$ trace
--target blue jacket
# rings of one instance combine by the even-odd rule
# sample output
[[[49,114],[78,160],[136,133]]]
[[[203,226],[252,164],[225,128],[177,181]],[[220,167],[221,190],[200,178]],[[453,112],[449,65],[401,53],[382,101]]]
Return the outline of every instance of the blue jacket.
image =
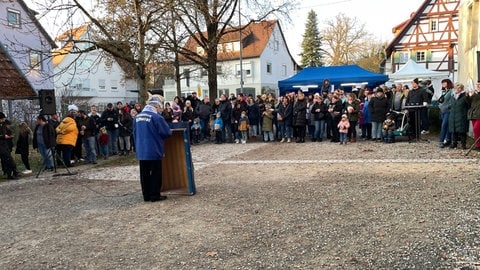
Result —
[[[134,136],[136,156],[138,160],[159,160],[163,158],[164,152],[164,140],[173,134],[164,118],[156,112],[156,110],[153,106],[147,105],[140,114],[137,115],[134,119],[133,132]]]
[[[363,120],[365,124],[370,123],[371,123],[371,113],[369,107],[369,100],[365,100],[363,109],[362,114],[363,112]]]

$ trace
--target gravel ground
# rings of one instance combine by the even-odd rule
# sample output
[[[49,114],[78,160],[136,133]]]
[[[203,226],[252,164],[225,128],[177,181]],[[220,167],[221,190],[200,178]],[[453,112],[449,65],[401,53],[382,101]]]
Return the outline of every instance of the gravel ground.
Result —
[[[329,142],[297,144],[293,143],[201,144],[192,147],[197,194],[193,196],[170,195],[166,201],[151,203],[142,202],[137,165],[132,159],[132,166],[111,167],[82,165],[72,168],[76,176],[58,176],[45,172],[38,178],[33,176],[14,181],[0,182],[0,229],[0,269],[480,269],[480,169],[477,151],[465,156],[465,150],[440,149],[435,142],[422,141],[413,143],[401,142],[391,144],[360,142],[343,146]]]

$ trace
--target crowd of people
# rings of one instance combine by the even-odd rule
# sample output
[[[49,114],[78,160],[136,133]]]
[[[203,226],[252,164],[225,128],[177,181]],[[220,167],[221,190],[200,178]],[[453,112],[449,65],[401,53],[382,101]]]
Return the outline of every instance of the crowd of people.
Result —
[[[69,105],[65,117],[61,120],[58,114],[48,115],[38,115],[34,131],[25,122],[21,122],[18,127],[18,134],[16,139],[11,121],[7,120],[5,114],[0,111],[0,152],[3,172],[7,179],[14,179],[19,177],[20,173],[12,156],[12,152],[15,139],[16,143],[15,153],[20,155],[25,169],[22,174],[32,173],[29,159],[30,145],[31,140],[33,149],[37,150],[42,157],[44,170],[53,171],[56,160],[66,167],[70,167],[75,163],[85,162],[95,165],[99,156],[105,159],[113,155],[128,155],[134,150],[133,137],[133,118],[143,109],[139,103],[132,105],[125,105],[121,102],[117,102],[115,107],[112,103],[108,104],[106,109],[101,113],[97,112],[96,105],[90,106],[89,111],[81,110],[74,104]]]
[[[186,97],[177,97],[171,102],[167,102],[159,108],[159,112],[167,123],[184,122],[188,124],[191,144],[196,144],[201,142],[230,143],[244,143],[258,141],[287,143],[320,142],[327,140],[341,144],[354,143],[358,140],[370,140],[389,143],[395,142],[395,130],[400,129],[399,115],[407,115],[409,126],[408,134],[412,139],[417,134],[428,134],[430,129],[429,110],[434,92],[431,82],[415,79],[409,84],[396,84],[389,87],[384,85],[371,89],[367,88],[355,89],[346,94],[342,89],[331,90],[326,79],[320,93],[288,92],[278,98],[272,93],[255,96],[240,94],[222,95],[211,103],[209,96],[200,100],[195,91]],[[0,156],[4,174],[9,180],[19,176],[12,154],[15,139],[16,143],[15,153],[20,155],[25,168],[24,174],[32,172],[29,160],[29,141],[32,140],[33,146],[42,156],[44,170],[53,170],[57,153],[66,167],[70,167],[74,162],[84,162],[96,164],[99,156],[105,159],[113,155],[128,155],[135,150],[133,131],[134,117],[143,111],[141,104],[125,105],[121,102],[115,104],[109,103],[104,111],[99,113],[93,104],[87,112],[72,104],[68,106],[68,111],[64,118],[60,120],[58,114],[49,116],[39,115],[33,132],[25,122],[19,124],[18,138],[15,138],[11,123],[6,117],[4,113],[0,112]],[[444,79],[442,83],[441,94],[437,101],[440,110],[441,126],[439,137],[439,147],[457,148],[459,144],[462,149],[467,149],[466,141],[471,120],[476,150],[480,149],[480,80],[474,89],[466,90],[463,84]]]
[[[366,88],[354,89],[348,94],[341,89],[332,89],[326,79],[320,93],[288,92],[278,98],[272,93],[255,96],[240,94],[223,94],[211,103],[207,96],[201,101],[194,92],[184,99],[177,96],[172,103],[167,103],[162,113],[167,122],[187,121],[191,128],[191,140],[193,144],[203,141],[219,143],[245,143],[254,141],[290,143],[290,142],[303,143],[307,140],[314,142],[321,142],[325,140],[342,144],[354,143],[358,140],[370,140],[389,143],[395,142],[396,131],[406,126],[405,134],[412,140],[430,132],[430,112],[435,91],[430,80],[421,81],[417,78],[406,84],[398,83],[389,87],[382,85],[373,89]],[[472,123],[476,149],[480,151],[480,144],[477,140],[480,135],[480,83],[473,89],[466,91],[461,83],[453,84],[448,78],[442,81],[441,95],[438,101],[442,125],[438,146],[456,148],[459,140],[461,148],[466,149],[466,139],[469,128],[469,119]]]

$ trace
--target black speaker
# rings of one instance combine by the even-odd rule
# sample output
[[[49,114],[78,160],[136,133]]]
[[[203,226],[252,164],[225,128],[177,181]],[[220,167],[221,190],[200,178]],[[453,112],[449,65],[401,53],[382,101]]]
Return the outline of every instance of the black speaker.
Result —
[[[41,109],[40,114],[45,115],[52,115],[56,113],[55,93],[54,90],[39,90],[40,107]]]

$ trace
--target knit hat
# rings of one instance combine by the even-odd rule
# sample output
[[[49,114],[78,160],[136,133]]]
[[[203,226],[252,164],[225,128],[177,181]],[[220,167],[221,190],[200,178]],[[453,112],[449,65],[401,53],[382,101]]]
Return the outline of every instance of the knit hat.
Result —
[[[68,109],[69,113],[71,111],[78,111],[78,107],[76,105],[72,104],[70,105],[68,105]]]
[[[157,106],[161,106],[162,103],[160,98],[156,96],[152,96],[147,102],[148,105]]]
[[[0,112],[0,119],[2,119],[6,118],[6,115],[2,112]]]

